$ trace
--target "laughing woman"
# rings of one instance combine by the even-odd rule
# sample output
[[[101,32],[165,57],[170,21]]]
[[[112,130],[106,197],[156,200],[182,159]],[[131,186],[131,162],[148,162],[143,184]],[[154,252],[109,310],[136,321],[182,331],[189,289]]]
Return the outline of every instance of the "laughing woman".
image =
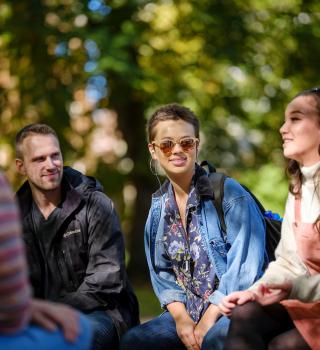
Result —
[[[221,311],[226,315],[232,314],[232,319],[225,350],[274,349],[289,350],[320,349],[320,170],[320,89],[316,88],[299,93],[288,105],[285,114],[285,120],[280,130],[283,140],[283,152],[285,157],[289,159],[288,168],[288,173],[291,177],[290,190],[287,201],[280,242],[276,252],[276,260],[269,265],[264,276],[248,291],[236,292],[223,299],[220,305]]]
[[[196,163],[199,146],[199,121],[191,110],[177,104],[172,104],[161,107],[155,111],[148,123],[148,145],[152,160],[162,167],[168,179],[153,196],[150,210],[145,229],[145,247],[153,288],[165,312],[158,317],[129,331],[123,337],[120,348],[124,350],[197,349],[222,349],[229,322],[228,318],[221,316],[217,305],[224,296],[238,289],[246,289],[261,276],[266,263],[265,242],[265,224],[260,212],[250,195],[235,181],[229,178],[225,180],[223,207],[228,236],[224,239],[217,213],[212,203],[213,195],[207,173]]]

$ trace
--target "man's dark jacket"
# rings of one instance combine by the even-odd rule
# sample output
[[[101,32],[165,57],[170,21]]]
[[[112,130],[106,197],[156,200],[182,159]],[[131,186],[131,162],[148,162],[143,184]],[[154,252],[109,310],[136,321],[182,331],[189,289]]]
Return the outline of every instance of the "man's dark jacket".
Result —
[[[45,244],[41,243],[41,239],[36,235],[32,213],[32,193],[28,182],[24,183],[17,193],[17,197],[22,215],[23,233],[26,244],[28,261],[30,270],[30,278],[35,297],[57,301],[65,303],[85,312],[101,309],[105,310],[113,319],[119,335],[129,327],[138,323],[138,305],[127,279],[124,263],[124,244],[118,218],[112,202],[102,191],[101,185],[94,178],[85,176],[79,172],[69,167],[65,167],[62,183],[62,199],[60,215],[57,220],[54,235],[45,236],[46,232],[40,233],[45,239]]]

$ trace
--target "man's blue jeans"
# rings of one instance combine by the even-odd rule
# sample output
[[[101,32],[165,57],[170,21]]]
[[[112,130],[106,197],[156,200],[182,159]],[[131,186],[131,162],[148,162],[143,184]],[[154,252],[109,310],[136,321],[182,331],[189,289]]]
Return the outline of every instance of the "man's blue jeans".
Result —
[[[175,322],[169,312],[165,312],[156,318],[152,320],[131,329],[122,337],[120,344],[120,350],[185,350],[185,347],[177,335],[176,330]],[[222,350],[224,341],[228,331],[229,323],[229,319],[225,317],[221,317],[218,321],[208,332],[203,341],[201,349],[204,350]]]
[[[100,310],[98,311],[94,311],[90,313],[86,314],[86,316],[89,320],[91,326],[93,330],[93,345],[92,350],[116,350],[119,342],[116,328],[111,318],[105,311]]]
[[[7,350],[83,350],[91,350],[92,331],[88,319],[82,315],[80,317],[80,334],[74,343],[72,343],[65,340],[63,334],[60,329],[53,332],[48,331],[35,325],[31,325],[21,332],[9,335],[0,335],[0,349]]]

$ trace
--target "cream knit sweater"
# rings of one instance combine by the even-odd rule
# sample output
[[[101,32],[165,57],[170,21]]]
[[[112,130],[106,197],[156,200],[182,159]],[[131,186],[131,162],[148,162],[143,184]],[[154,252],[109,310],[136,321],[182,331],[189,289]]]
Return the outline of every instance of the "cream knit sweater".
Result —
[[[290,192],[287,199],[284,220],[282,226],[281,239],[275,253],[276,257],[275,261],[270,263],[263,277],[254,284],[250,289],[254,291],[260,283],[282,282],[285,280],[291,280],[293,283],[293,288],[289,298],[308,302],[320,300],[320,275],[310,276],[305,264],[301,260],[297,252],[297,247],[292,226],[294,222],[294,197]],[[301,218],[302,222],[308,222],[313,223],[320,214],[320,199],[316,196],[313,176],[320,166],[320,162],[310,167],[302,167],[301,169],[303,176],[301,210]]]

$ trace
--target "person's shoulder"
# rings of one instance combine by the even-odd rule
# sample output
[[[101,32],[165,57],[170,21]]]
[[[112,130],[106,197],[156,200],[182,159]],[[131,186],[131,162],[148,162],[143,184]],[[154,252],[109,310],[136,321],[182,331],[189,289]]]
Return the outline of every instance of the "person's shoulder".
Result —
[[[102,210],[112,211],[114,206],[112,200],[104,192],[102,186],[98,180],[92,176],[85,175],[78,171],[70,167],[64,167],[64,179],[78,194],[82,196],[86,203],[88,207],[98,209],[100,206]]]
[[[6,192],[6,193],[11,191],[11,188],[8,182],[8,181],[5,176],[1,171],[0,173],[0,186],[1,190],[0,193],[4,192],[2,191]]]
[[[0,185],[2,186],[7,184],[7,181],[4,174],[0,171]]]
[[[103,188],[101,184],[97,179],[92,176],[89,176],[84,174],[77,170],[67,166],[65,166],[63,172],[63,176],[64,180],[68,182],[71,186],[79,192],[81,193],[85,193],[87,191],[99,191],[103,192]]]
[[[164,196],[166,195],[166,191],[161,193],[155,194],[152,197],[151,206],[150,206],[148,214],[146,223],[146,227],[153,227],[154,225],[158,225],[160,221],[162,206],[164,202]]]
[[[87,204],[89,207],[99,209],[111,211],[115,208],[113,202],[110,197],[109,197],[104,193],[100,191],[91,191],[88,195],[86,199],[87,200]]]
[[[244,189],[240,183],[234,179],[230,177],[225,178],[224,189],[224,199],[227,200],[233,200],[244,197],[248,197],[249,196],[248,192]]]
[[[4,174],[0,172],[0,201],[3,202],[12,202],[13,200],[13,193],[8,181]]]

